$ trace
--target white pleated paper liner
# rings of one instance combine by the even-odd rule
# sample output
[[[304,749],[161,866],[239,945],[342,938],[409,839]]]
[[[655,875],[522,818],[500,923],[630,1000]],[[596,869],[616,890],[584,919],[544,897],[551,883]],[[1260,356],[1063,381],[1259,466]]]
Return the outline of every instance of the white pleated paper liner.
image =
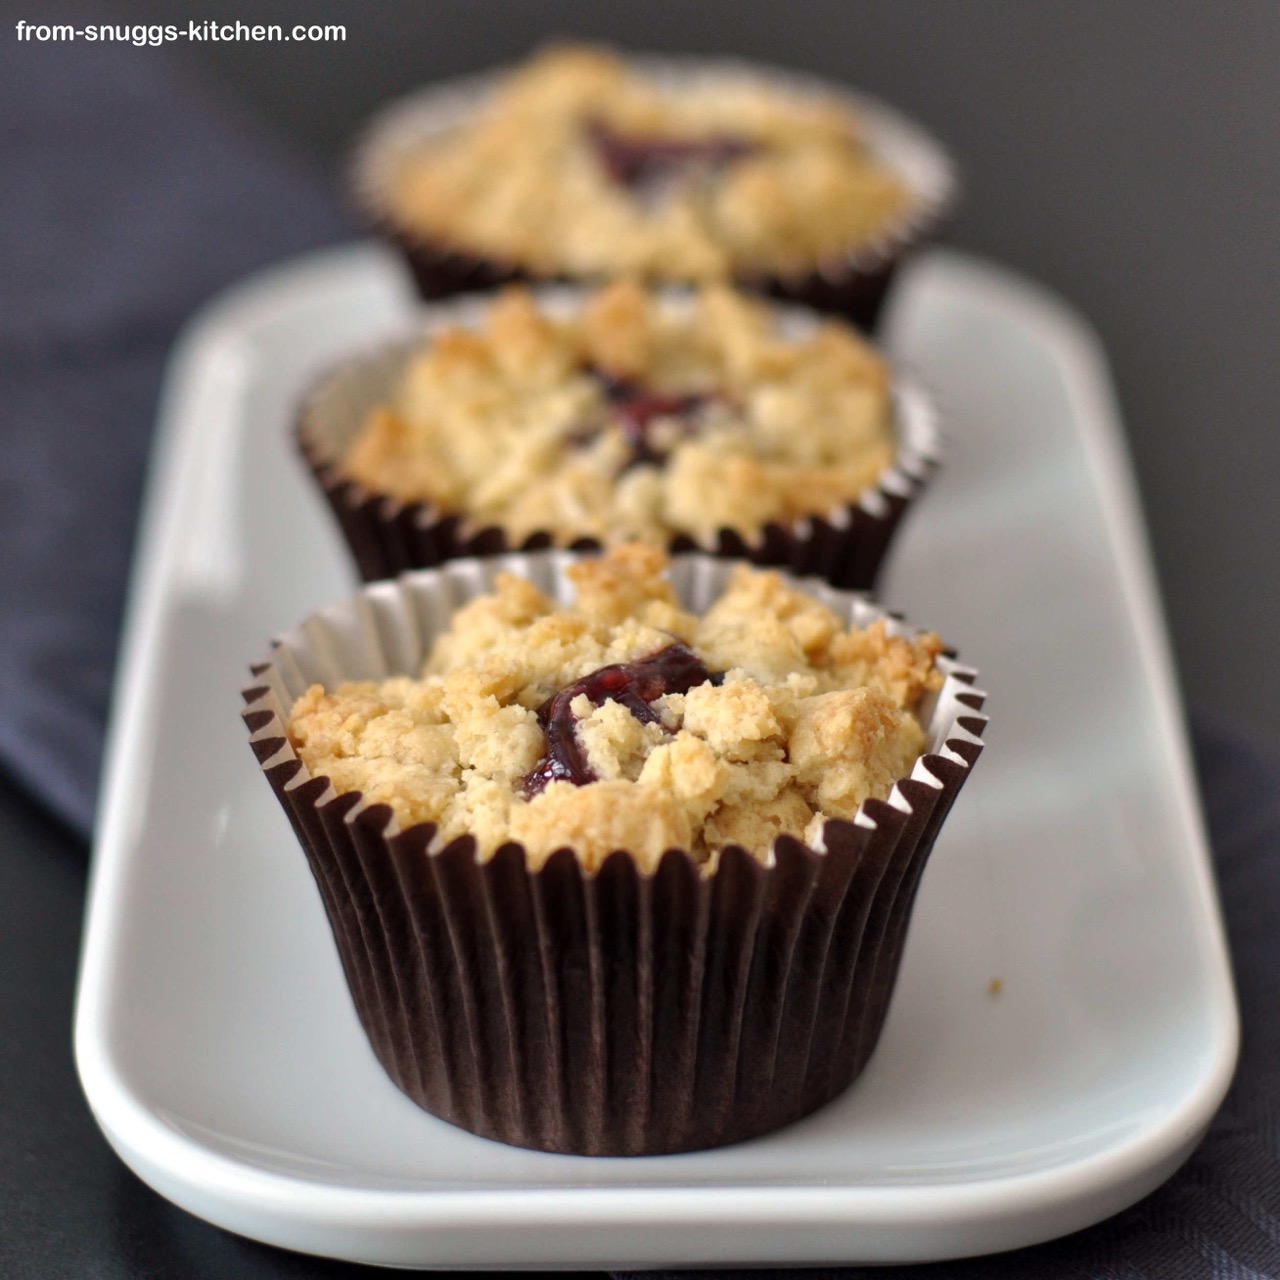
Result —
[[[957,201],[958,185],[954,162],[941,144],[918,125],[888,105],[827,80],[732,59],[638,56],[627,58],[629,67],[674,93],[694,86],[761,84],[801,96],[839,99],[857,114],[872,153],[904,182],[914,196],[909,208],[879,239],[858,245],[848,253],[797,274],[780,275],[765,271],[741,271],[735,282],[771,296],[840,315],[868,331],[874,328],[894,274],[901,262],[935,235]],[[517,281],[542,282],[567,278],[540,275],[518,262],[493,259],[432,236],[398,216],[388,195],[397,177],[422,147],[473,117],[514,68],[503,68],[430,86],[388,104],[372,119],[354,153],[350,179],[359,206],[372,225],[402,252],[424,299],[435,299]]]
[[[707,1148],[750,1138],[797,1119],[832,1099],[856,1078],[876,1045],[895,980],[917,884],[943,822],[982,748],[982,694],[972,689],[973,671],[948,658],[939,659],[947,680],[927,713],[928,749],[886,801],[865,802],[852,822],[828,821],[821,850],[781,837],[767,866],[731,846],[709,867],[674,849],[648,875],[626,851],[615,852],[592,874],[565,848],[531,872],[521,847],[510,843],[482,861],[470,836],[437,848],[430,824],[399,831],[388,806],[365,804],[358,792],[338,796],[327,778],[310,776],[284,736],[291,703],[309,686],[413,672],[456,608],[490,589],[498,571],[517,571],[559,601],[573,598],[564,571],[574,554],[546,552],[454,563],[365,588],[355,599],[324,609],[281,638],[245,693],[244,717],[256,757],[291,821],[320,889],[359,1017],[377,1056],[394,1082],[425,1110],[472,1132],[518,1146],[582,1154],[639,1155]],[[693,554],[673,562],[671,578],[685,606],[702,611],[722,592],[732,566]],[[810,582],[804,587],[862,627],[883,614],[860,598]]]
[[[499,525],[478,522],[425,501],[409,502],[367,487],[343,472],[341,460],[372,408],[387,402],[412,356],[432,334],[448,328],[478,328],[493,298],[472,294],[426,307],[412,334],[349,358],[334,368],[302,402],[295,427],[297,444],[336,518],[364,581],[377,581],[411,569],[434,567],[456,558],[543,549],[565,541],[541,530],[516,543]],[[815,576],[849,590],[872,590],[899,524],[942,460],[942,442],[937,412],[929,395],[913,381],[895,373],[893,384],[895,459],[856,501],[785,524],[771,522],[751,532],[723,528],[706,545],[685,534],[673,535],[667,548],[674,554],[695,551],[782,568],[799,577]],[[567,286],[544,286],[533,291],[540,309],[554,315],[570,315],[580,309],[589,290]],[[821,317],[804,308],[779,307],[777,313],[782,334],[800,339],[820,324]],[[665,308],[688,309],[693,295],[673,288],[659,292]],[[585,536],[569,542],[574,550],[599,550],[599,541]]]

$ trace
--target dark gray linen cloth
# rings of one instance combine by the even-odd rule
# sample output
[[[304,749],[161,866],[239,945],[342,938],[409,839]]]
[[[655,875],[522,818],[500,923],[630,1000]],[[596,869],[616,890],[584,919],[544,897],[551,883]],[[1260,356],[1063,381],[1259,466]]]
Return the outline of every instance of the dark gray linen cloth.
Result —
[[[95,787],[135,518],[163,362],[179,325],[212,291],[255,266],[333,240],[348,230],[331,194],[252,122],[182,79],[160,53],[106,45],[22,46],[0,39],[0,268],[5,304],[0,310],[0,424],[5,455],[0,495],[0,766],[83,836],[91,831]],[[1136,1207],[1077,1236],[1015,1253],[945,1265],[895,1269],[896,1279],[1010,1280],[1014,1277],[1180,1280],[1190,1277],[1280,1277],[1280,758],[1271,747],[1201,718],[1194,739],[1238,981],[1244,1024],[1244,1049],[1236,1082],[1206,1141],[1182,1172]],[[866,1277],[869,1271],[824,1269],[806,1275]]]
[[[262,129],[181,79],[159,51],[109,43],[19,43],[6,28],[0,50],[0,448],[0,763],[83,836],[91,831],[97,774],[138,502],[164,362],[178,327],[212,292],[258,266],[350,234],[335,197]]]

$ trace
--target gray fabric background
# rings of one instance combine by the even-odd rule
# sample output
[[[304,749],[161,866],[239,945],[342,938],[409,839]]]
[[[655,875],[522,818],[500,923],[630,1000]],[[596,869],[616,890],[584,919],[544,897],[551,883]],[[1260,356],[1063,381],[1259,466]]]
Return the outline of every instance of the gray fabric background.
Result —
[[[119,45],[22,47],[0,26],[0,274],[7,304],[0,308],[0,549],[0,761],[83,835],[91,831],[97,773],[138,502],[164,362],[180,324],[214,291],[256,267],[348,234],[337,200],[318,177],[251,119],[176,79],[168,59]]]
[[[161,54],[124,48],[20,49],[0,27],[0,275],[7,304],[0,313],[0,436],[5,452],[0,509],[0,744],[2,767],[81,833],[87,830],[131,535],[163,358],[181,320],[212,290],[251,267],[344,235],[345,224],[331,191],[239,108],[192,84]],[[286,1254],[237,1240],[191,1219],[143,1188],[102,1144],[76,1090],[67,1041],[83,868],[82,845],[20,805],[0,782],[0,898],[7,910],[0,948],[0,1270],[5,1277],[370,1276],[384,1273]],[[1233,724],[1199,717],[1194,738],[1239,986],[1245,1044],[1236,1083],[1206,1142],[1174,1180],[1129,1212],[1069,1239],[1002,1257],[889,1273],[900,1277],[1280,1277],[1280,756]],[[1135,343],[1148,363],[1194,335],[1194,323],[1136,293],[1112,302],[1113,316],[1135,315],[1165,327],[1161,343]],[[1252,672],[1239,657],[1241,687],[1270,688],[1276,677],[1260,655]],[[1176,369],[1144,404],[1179,411]],[[1205,501],[1201,476],[1179,455],[1190,508]],[[968,126],[944,113],[936,124],[954,137]],[[1244,9],[1257,37],[1267,25],[1258,11]],[[1240,537],[1230,502],[1219,524]],[[1268,590],[1271,560],[1254,566]],[[1150,40],[1158,61],[1162,35],[1157,23]],[[1267,460],[1265,440],[1246,457]],[[1122,385],[1134,368],[1121,358]],[[1205,47],[1222,47],[1216,28]]]

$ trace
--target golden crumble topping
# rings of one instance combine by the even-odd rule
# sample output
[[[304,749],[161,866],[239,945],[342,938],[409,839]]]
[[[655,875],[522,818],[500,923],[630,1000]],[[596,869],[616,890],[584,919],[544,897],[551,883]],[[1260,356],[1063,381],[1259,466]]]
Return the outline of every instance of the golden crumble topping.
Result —
[[[827,320],[805,337],[783,337],[770,306],[722,286],[707,286],[691,300],[655,294],[627,281],[596,292],[571,316],[548,314],[525,290],[508,289],[488,311],[484,328],[440,331],[412,358],[389,400],[371,412],[343,459],[343,470],[373,490],[463,513],[473,526],[502,526],[513,546],[544,529],[562,545],[587,536],[607,545],[640,537],[662,543],[681,533],[709,546],[723,527],[751,536],[769,522],[784,524],[854,502],[888,468],[894,453],[889,373],[881,357],[845,323]]]
[[[924,733],[914,714],[926,692],[941,688],[937,636],[893,637],[880,622],[862,630],[847,627],[826,607],[774,574],[737,566],[725,593],[700,617],[683,610],[662,573],[667,559],[658,549],[636,543],[570,569],[578,595],[572,608],[559,608],[524,580],[504,574],[494,592],[459,609],[417,676],[310,689],[294,704],[289,739],[313,776],[328,776],[339,792],[359,790],[369,802],[390,804],[401,826],[435,822],[442,842],[471,832],[485,857],[511,839],[523,843],[534,866],[567,845],[592,869],[615,849],[627,849],[649,870],[671,846],[711,862],[726,844],[737,844],[764,860],[779,833],[817,843],[827,817],[851,818],[866,797],[885,797],[924,749]]]
[[[716,280],[757,271],[790,276],[842,258],[882,236],[909,211],[912,196],[902,181],[867,149],[857,116],[837,98],[779,88],[758,80],[690,80],[677,91],[644,78],[607,50],[570,46],[545,52],[512,74],[472,121],[422,145],[403,166],[386,198],[402,223],[442,243],[540,274],[584,278],[625,274],[664,280]]]

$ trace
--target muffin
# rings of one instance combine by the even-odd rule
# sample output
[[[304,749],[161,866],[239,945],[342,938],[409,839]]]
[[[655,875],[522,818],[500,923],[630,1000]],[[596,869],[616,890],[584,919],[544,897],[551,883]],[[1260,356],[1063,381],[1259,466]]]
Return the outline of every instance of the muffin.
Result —
[[[895,378],[876,350],[845,323],[774,305],[717,284],[696,291],[655,291],[630,281],[595,290],[517,288],[428,308],[427,333],[341,365],[305,402],[298,423],[299,442],[343,529],[364,578],[371,580],[465,555],[552,546],[600,548],[633,540],[754,560],[856,589],[871,587],[898,521],[936,463],[938,444],[933,411],[921,391]]]
[[[940,826],[980,750],[981,696],[934,635],[914,632],[849,594],[693,554],[667,565],[659,549],[637,543],[596,559],[560,552],[467,561],[377,584],[284,637],[245,695],[252,746],[311,861],[359,1015],[377,1056],[397,1085],[427,1111],[481,1135],[542,1150],[615,1155],[689,1150],[742,1140],[790,1122],[830,1100],[855,1078],[875,1046],[893,985],[916,885]]]
[[[898,261],[936,226],[954,196],[953,166],[937,143],[888,108],[826,83],[737,63],[691,59],[622,58],[599,47],[563,47],[546,51],[513,70],[427,89],[382,111],[357,151],[353,178],[362,207],[406,254],[422,293],[429,299],[514,280],[582,282],[625,276],[664,283],[735,282],[840,314],[865,328],[873,324]]]

